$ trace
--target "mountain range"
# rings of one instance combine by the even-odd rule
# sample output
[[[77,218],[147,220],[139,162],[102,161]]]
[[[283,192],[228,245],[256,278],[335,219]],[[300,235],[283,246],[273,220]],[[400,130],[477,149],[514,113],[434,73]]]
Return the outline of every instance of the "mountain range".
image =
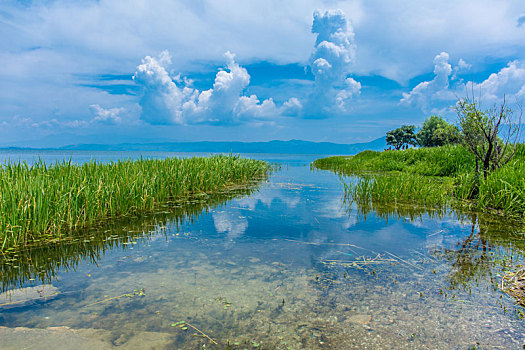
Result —
[[[210,141],[188,142],[135,143],[105,144],[79,144],[45,149],[60,150],[104,151],[153,151],[176,152],[210,152],[233,153],[274,153],[297,154],[312,154],[335,155],[355,154],[364,150],[376,150],[380,151],[386,148],[386,142],[384,137],[365,143],[342,144],[327,142],[316,142],[297,140],[281,141],[277,140],[265,142],[220,142]],[[11,147],[7,149],[22,149],[17,147]],[[39,149],[37,148],[22,148],[25,149]]]

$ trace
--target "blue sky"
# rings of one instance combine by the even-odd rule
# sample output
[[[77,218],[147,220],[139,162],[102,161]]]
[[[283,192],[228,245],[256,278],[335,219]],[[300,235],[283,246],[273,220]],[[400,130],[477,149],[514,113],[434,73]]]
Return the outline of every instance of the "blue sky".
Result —
[[[476,93],[487,106],[500,102],[504,94],[511,103],[520,103],[525,96],[525,2],[490,0],[443,2],[424,0],[386,2],[378,0],[344,1],[280,0],[226,0],[28,1],[3,0],[0,7],[0,146],[57,146],[75,143],[102,143],[218,140],[257,141],[298,139],[344,143],[364,142],[383,136],[385,132],[402,124],[421,124],[429,114],[440,114],[453,123],[456,115],[451,108],[473,81]]]

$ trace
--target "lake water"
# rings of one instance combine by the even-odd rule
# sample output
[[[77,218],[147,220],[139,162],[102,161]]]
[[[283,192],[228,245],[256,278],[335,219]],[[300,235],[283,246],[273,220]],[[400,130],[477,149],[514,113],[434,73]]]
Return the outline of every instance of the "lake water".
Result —
[[[316,156],[272,155],[246,155],[282,164],[268,179],[252,188],[165,208],[154,215],[106,224],[103,229],[89,230],[48,247],[33,247],[1,257],[2,291],[18,297],[16,288],[37,286],[24,291],[26,299],[0,308],[0,348],[23,348],[220,349],[465,349],[484,348],[523,349],[525,339],[524,310],[498,288],[502,274],[510,264],[522,260],[525,240],[521,230],[498,218],[469,213],[427,212],[424,208],[379,206],[365,210],[345,201],[339,178],[331,172],[311,170],[309,164]],[[42,158],[49,161],[71,157],[72,161],[81,162],[94,158],[105,161],[123,158],[138,158],[140,153],[41,152]],[[32,152],[0,153],[0,159],[35,159]],[[174,156],[169,153],[147,153],[148,157]]]

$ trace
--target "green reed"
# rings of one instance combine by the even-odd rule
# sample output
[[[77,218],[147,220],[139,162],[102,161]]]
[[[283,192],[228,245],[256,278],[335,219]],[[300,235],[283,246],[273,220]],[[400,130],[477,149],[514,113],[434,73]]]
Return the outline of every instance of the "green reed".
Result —
[[[375,203],[388,203],[394,205],[401,203],[410,203],[417,202],[418,204],[430,206],[442,206],[446,205],[449,198],[449,194],[452,190],[453,179],[449,178],[438,178],[402,173],[393,173],[380,176],[366,176],[357,178],[354,183],[350,183],[343,182],[344,189],[346,194],[351,197],[359,204],[365,206],[371,206]]]
[[[78,165],[66,161],[58,162],[49,166],[40,160],[31,166],[24,162],[8,163],[0,167],[0,230],[1,248],[22,244],[45,237],[52,239],[76,229],[95,225],[105,219],[133,215],[155,210],[162,203],[185,198],[198,194],[205,194],[229,189],[262,177],[269,171],[269,166],[266,162],[241,158],[237,156],[213,156],[205,158],[189,158],[185,159],[169,158],[161,160],[148,159],[126,160],[104,163],[93,161]]]
[[[148,244],[153,236],[160,235],[167,237],[169,231],[178,233],[183,231],[184,225],[190,224],[197,220],[202,215],[234,198],[241,198],[257,191],[260,183],[252,185],[244,186],[223,192],[197,196],[190,199],[163,204],[153,212],[134,217],[127,216],[111,220],[106,220],[99,226],[80,229],[58,239],[49,240],[44,237],[41,241],[33,241],[29,244],[16,247],[7,247],[0,255],[0,293],[13,289],[24,287],[28,281],[38,281],[34,283],[51,284],[54,280],[59,270],[75,270],[83,260],[95,264],[103,257],[106,251],[113,250],[123,250]]]
[[[517,160],[512,164],[510,164],[494,172],[480,182],[478,201],[480,207],[485,208],[493,208],[519,216],[523,216],[525,212],[525,163],[521,160]]]
[[[506,215],[515,216],[523,219],[525,211],[525,144],[518,145],[516,154],[512,162],[493,172],[486,179],[475,174],[475,158],[462,146],[451,146],[380,152],[365,151],[350,157],[330,157],[314,161],[312,167],[323,170],[330,170],[340,175],[358,176],[354,181],[343,181],[346,195],[359,205],[365,207],[373,207],[377,203],[398,204],[396,203],[416,204],[434,207],[463,206],[475,207],[482,210],[502,212]]]
[[[414,149],[410,149],[402,151],[387,151],[383,152],[371,151],[365,151],[351,157],[331,157],[315,160],[312,165],[318,169],[331,170],[343,175],[351,175],[360,174],[364,172],[388,172],[395,171],[428,176],[454,176],[458,174],[470,171],[475,168],[475,159],[464,147],[458,146],[446,146],[442,147]]]

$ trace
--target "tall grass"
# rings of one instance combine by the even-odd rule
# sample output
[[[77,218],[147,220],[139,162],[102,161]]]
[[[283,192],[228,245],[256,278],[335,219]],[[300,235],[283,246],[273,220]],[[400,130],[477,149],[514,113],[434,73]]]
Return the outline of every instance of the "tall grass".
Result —
[[[516,161],[494,172],[480,182],[478,199],[477,201],[482,209],[489,208],[500,210],[508,214],[523,216],[525,212],[525,164],[521,159]]]
[[[453,189],[453,179],[449,178],[436,178],[400,173],[395,173],[381,176],[366,176],[357,178],[355,183],[350,184],[344,181],[343,185],[346,194],[355,200],[358,204],[372,207],[376,203],[382,203],[394,205],[412,203],[416,202],[419,204],[429,206],[445,206],[449,200],[449,195]]]
[[[190,224],[200,216],[207,213],[213,208],[222,205],[232,198],[238,198],[249,195],[258,189],[258,185],[252,186],[241,186],[236,189],[190,199],[181,203],[172,204],[167,202],[154,212],[145,214],[135,218],[123,217],[117,219],[104,221],[102,226],[92,227],[77,230],[57,240],[53,240],[51,245],[45,238],[42,243],[36,242],[23,246],[6,248],[0,255],[0,293],[10,290],[23,287],[28,280],[36,280],[43,284],[51,283],[55,278],[59,270],[68,270],[75,269],[84,260],[96,264],[104,255],[107,250],[126,249],[147,244],[154,235],[166,235],[174,229],[181,231],[184,225]]]
[[[445,146],[443,147],[414,149],[410,149],[403,151],[389,151],[383,152],[369,151],[365,151],[350,157],[330,157],[317,160],[313,162],[313,166],[319,169],[331,170],[340,174],[349,175],[361,174],[364,172],[388,172],[395,171],[428,176],[454,176],[458,174],[468,172],[475,169],[475,159],[464,147],[458,146]]]
[[[320,169],[333,171],[341,175],[349,175],[358,176],[357,180],[344,183],[346,194],[359,205],[366,207],[373,207],[379,203],[393,204],[402,203],[411,203],[429,206],[447,206],[451,204],[457,207],[466,203],[479,209],[492,211],[496,210],[508,215],[524,218],[525,208],[525,145],[521,144],[517,148],[513,161],[490,174],[486,179],[475,174],[475,158],[462,146],[451,146],[382,152],[366,151],[351,157],[330,157],[316,160],[311,166]]]
[[[162,160],[141,159],[102,163],[93,161],[79,165],[66,161],[56,163],[50,166],[41,161],[31,166],[22,162],[5,164],[0,169],[0,243],[2,248],[25,243],[44,236],[54,237],[78,228],[94,225],[102,219],[125,216],[153,210],[163,203],[204,193],[212,193],[246,183],[267,173],[269,166],[266,162],[241,158],[237,156],[214,156],[206,158],[193,158],[185,159],[169,158]]]

